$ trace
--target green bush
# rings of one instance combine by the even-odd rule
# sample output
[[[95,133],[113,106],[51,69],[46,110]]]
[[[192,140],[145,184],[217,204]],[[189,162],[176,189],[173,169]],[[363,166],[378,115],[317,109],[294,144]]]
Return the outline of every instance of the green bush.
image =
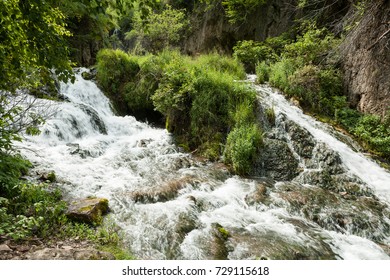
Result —
[[[98,52],[97,57],[97,80],[99,85],[102,89],[112,100],[115,108],[122,114],[128,113],[129,109],[126,105],[126,101],[132,105],[132,102],[139,105],[138,96],[132,99],[131,96],[132,92],[130,88],[140,70],[137,60],[120,50],[103,49]]]
[[[226,163],[231,164],[235,172],[242,175],[248,174],[251,172],[253,163],[257,152],[262,143],[262,133],[260,129],[255,123],[251,125],[247,125],[239,126],[230,132],[228,136],[225,150],[224,157]]]
[[[279,61],[271,65],[270,68],[269,81],[271,85],[280,89],[284,91],[288,94],[290,86],[289,77],[294,73],[297,68],[296,61],[293,59],[291,59],[284,58]]]
[[[177,144],[189,150],[196,150],[198,154],[205,156],[210,159],[217,160],[223,153],[223,148],[229,131],[240,124],[257,123],[255,114],[256,104],[256,92],[246,84],[236,81],[245,78],[245,72],[241,63],[232,58],[220,56],[215,53],[200,56],[194,59],[182,55],[176,51],[167,49],[155,55],[140,56],[128,55],[122,52],[105,54],[98,57],[98,63],[103,67],[106,63],[100,63],[101,59],[119,56],[121,61],[132,62],[138,66],[136,75],[130,70],[129,76],[124,73],[120,73],[124,68],[117,75],[121,80],[117,82],[121,99],[127,100],[127,106],[135,113],[137,109],[148,110],[155,110],[163,115],[166,120],[166,127],[175,137]]]
[[[205,69],[214,70],[218,72],[225,73],[229,74],[235,77],[235,79],[245,79],[246,75],[244,67],[240,60],[234,59],[230,57],[226,56],[220,55],[214,52],[214,53],[205,54],[200,56],[196,59],[196,66],[200,69]]]
[[[9,198],[14,196],[18,194],[19,189],[15,187],[18,183],[21,176],[26,174],[31,166],[31,163],[23,158],[19,154],[12,155],[0,152],[0,197],[5,197]]]
[[[240,23],[245,21],[248,15],[255,11],[257,7],[266,3],[266,0],[223,0],[222,3],[223,6],[227,17],[231,23]]]
[[[260,84],[264,83],[269,81],[269,77],[270,75],[271,69],[268,63],[264,61],[263,61],[256,65],[256,73],[257,77],[256,82]]]
[[[384,122],[382,122],[379,116],[371,115],[363,115],[359,120],[356,126],[353,130],[353,132],[358,138],[366,143],[367,148],[375,150],[378,154],[387,158],[390,158],[390,127]]]
[[[234,57],[243,63],[246,71],[250,73],[254,73],[256,65],[260,62],[266,60],[273,60],[275,55],[273,49],[259,42],[255,42],[251,40],[246,41],[239,41],[233,48],[234,53]]]

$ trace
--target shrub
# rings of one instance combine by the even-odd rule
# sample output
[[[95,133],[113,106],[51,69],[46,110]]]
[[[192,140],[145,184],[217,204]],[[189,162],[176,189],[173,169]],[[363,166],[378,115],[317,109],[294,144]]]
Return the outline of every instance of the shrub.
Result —
[[[167,4],[161,13],[149,13],[146,19],[142,18],[142,15],[139,11],[134,18],[134,25],[132,30],[125,35],[127,40],[135,39],[136,43],[135,51],[139,53],[146,52],[158,53],[159,52],[166,48],[171,47],[180,42],[189,26],[189,22],[186,17],[184,10],[177,10],[168,5]]]
[[[232,164],[234,171],[242,175],[250,173],[257,152],[262,143],[262,133],[259,127],[255,124],[239,126],[230,132],[227,139],[224,157],[226,163]]]
[[[223,73],[227,73],[233,76],[237,79],[245,79],[246,77],[244,66],[241,62],[241,60],[234,59],[230,57],[226,56],[220,55],[214,52],[214,53],[207,54],[199,56],[196,61],[196,66],[200,69],[208,69]]]
[[[246,71],[250,73],[254,73],[256,65],[260,62],[265,60],[274,58],[274,53],[272,49],[264,44],[259,42],[255,42],[251,40],[246,41],[239,41],[233,48],[234,53],[234,57],[243,63]]]
[[[21,176],[26,174],[31,166],[31,163],[23,158],[19,154],[12,155],[0,152],[0,197],[5,197],[10,198],[18,194],[19,189],[15,187],[18,183]]]
[[[115,108],[122,114],[127,114],[129,109],[126,105],[125,94],[127,90],[127,95],[132,94],[129,89],[131,86],[126,87],[125,85],[134,81],[140,69],[137,60],[120,50],[116,50],[102,49],[97,55],[97,80],[99,85],[102,89],[112,100]],[[127,100],[132,100],[128,96]]]
[[[356,126],[353,130],[353,132],[359,139],[364,141],[369,149],[373,149],[380,155],[385,157],[390,158],[390,127],[386,123],[382,122],[379,116],[371,115],[363,115],[359,120]]]
[[[223,0],[222,3],[223,6],[227,17],[231,23],[237,23],[244,22],[248,15],[255,11],[257,7],[266,3],[266,0]]]
[[[260,84],[264,83],[269,81],[269,79],[271,68],[267,62],[263,61],[256,65],[256,73],[257,77],[256,82]]]
[[[272,86],[279,88],[287,93],[290,87],[289,76],[291,76],[295,71],[297,67],[296,62],[296,60],[283,58],[283,59],[271,65],[270,68],[269,81]]]

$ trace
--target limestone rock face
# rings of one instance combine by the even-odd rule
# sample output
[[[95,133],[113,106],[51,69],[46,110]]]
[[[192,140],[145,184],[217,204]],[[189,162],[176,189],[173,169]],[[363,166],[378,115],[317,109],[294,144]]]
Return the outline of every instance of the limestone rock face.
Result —
[[[82,200],[71,203],[69,207],[67,212],[67,216],[71,219],[92,224],[96,223],[96,224],[100,223],[101,216],[108,212],[108,200],[104,198],[87,198]]]
[[[386,0],[380,0],[378,1],[373,1],[372,7],[367,8],[367,11],[354,31],[349,34],[341,48],[344,77],[344,83],[350,102],[362,112],[380,115],[384,117],[390,106],[390,81],[389,77],[390,69],[390,50],[389,52],[390,38],[389,26],[390,18],[390,1]]]

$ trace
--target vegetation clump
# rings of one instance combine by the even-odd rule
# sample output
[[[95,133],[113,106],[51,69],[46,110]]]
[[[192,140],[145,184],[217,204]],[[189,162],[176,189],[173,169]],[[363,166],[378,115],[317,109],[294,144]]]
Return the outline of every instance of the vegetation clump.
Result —
[[[237,60],[212,53],[194,58],[182,55],[178,51],[166,49],[160,53],[141,56],[114,50],[102,50],[98,55],[98,72],[97,79],[103,90],[112,92],[108,95],[115,95],[114,100],[127,100],[127,108],[132,111],[141,110],[154,110],[165,117],[166,128],[174,135],[178,145],[194,150],[199,154],[214,160],[219,159],[224,153],[226,142],[230,133],[236,134],[229,142],[229,147],[242,138],[258,134],[253,141],[246,142],[246,151],[242,152],[242,156],[230,156],[231,152],[227,153],[226,163],[234,163],[238,160],[242,161],[251,160],[261,142],[261,134],[256,115],[256,92],[246,84],[236,81],[245,78],[245,72],[243,66]],[[250,163],[244,167],[241,163],[233,164],[233,168],[237,173],[246,174],[250,172]],[[245,133],[232,132],[240,130],[239,126],[244,125],[252,126],[253,122],[257,125],[245,130]],[[122,63],[120,67],[113,68],[117,63],[110,63],[119,55]],[[134,65],[134,67],[121,66],[125,65]]]

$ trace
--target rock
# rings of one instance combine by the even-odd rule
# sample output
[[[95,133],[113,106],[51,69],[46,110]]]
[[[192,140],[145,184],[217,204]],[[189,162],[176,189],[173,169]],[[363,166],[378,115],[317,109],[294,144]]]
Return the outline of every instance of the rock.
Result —
[[[347,194],[336,193],[322,188],[313,186],[309,187],[294,183],[279,183],[276,189],[278,196],[288,203],[288,207],[291,212],[295,212],[316,223],[324,229],[345,233],[354,234],[371,240],[376,242],[386,239],[386,232],[390,231],[389,211],[385,205],[375,198],[363,196],[358,197]]]
[[[141,190],[134,191],[129,193],[130,197],[136,202],[145,203],[149,203],[164,202],[172,199],[176,197],[179,191],[184,188],[189,184],[193,184],[197,181],[191,176],[184,176],[184,177],[176,180],[172,180],[151,189]]]
[[[39,180],[46,182],[50,182],[52,183],[56,181],[56,176],[54,171],[52,171],[50,172],[41,174],[39,178]]]
[[[269,188],[273,188],[274,184],[274,182],[270,180],[262,180],[257,182],[256,183],[255,188],[253,191],[246,195],[245,200],[248,205],[265,204],[267,204],[265,200],[269,197],[268,190]]]
[[[304,158],[311,158],[313,154],[313,150],[315,146],[316,142],[312,135],[305,129],[296,124],[295,122],[291,121],[287,121],[287,131],[290,136],[295,152],[300,156]]]
[[[91,71],[90,72],[86,71],[85,71],[81,73],[82,78],[85,80],[91,80],[95,78],[96,77],[96,73]]]
[[[11,252],[13,251],[8,245],[4,244],[0,244],[0,252]]]
[[[260,230],[251,231],[241,228],[230,229],[231,236],[229,240],[235,249],[229,253],[229,259],[259,259],[282,260],[311,260],[332,259],[336,259],[336,256],[329,245],[324,241],[325,237],[318,236],[316,230],[312,227],[298,220],[285,221],[289,223],[296,229],[297,234],[302,232],[307,240],[298,241],[298,240],[290,237],[286,237],[283,233],[277,232],[270,229],[264,228]]]
[[[330,174],[338,174],[346,172],[342,166],[342,162],[340,157],[338,153],[329,148],[329,146],[324,143],[319,143],[313,151],[313,156],[311,160],[307,164],[307,168],[318,169],[322,169],[326,170]]]
[[[40,250],[39,250],[26,254],[26,258],[30,260],[112,260],[116,258],[111,254],[106,252],[102,252],[95,249],[75,249],[73,248],[67,249],[45,248]]]
[[[270,177],[275,180],[290,180],[294,178],[298,173],[298,160],[294,156],[292,152],[288,146],[286,142],[274,139],[264,139],[264,144],[260,152],[260,155],[255,164],[255,174],[261,176]]]
[[[84,222],[92,224],[99,224],[101,221],[101,216],[107,213],[109,209],[108,206],[108,200],[104,198],[87,198],[82,200],[73,202],[69,205],[67,212],[68,217],[73,220]]]
[[[344,86],[350,103],[364,113],[376,114],[384,117],[387,113],[390,102],[390,81],[389,77],[390,69],[390,53],[388,47],[390,34],[385,35],[389,28],[390,16],[390,1],[378,0],[376,1],[369,1],[364,14],[360,20],[358,26],[351,31],[345,39],[340,47]]]

